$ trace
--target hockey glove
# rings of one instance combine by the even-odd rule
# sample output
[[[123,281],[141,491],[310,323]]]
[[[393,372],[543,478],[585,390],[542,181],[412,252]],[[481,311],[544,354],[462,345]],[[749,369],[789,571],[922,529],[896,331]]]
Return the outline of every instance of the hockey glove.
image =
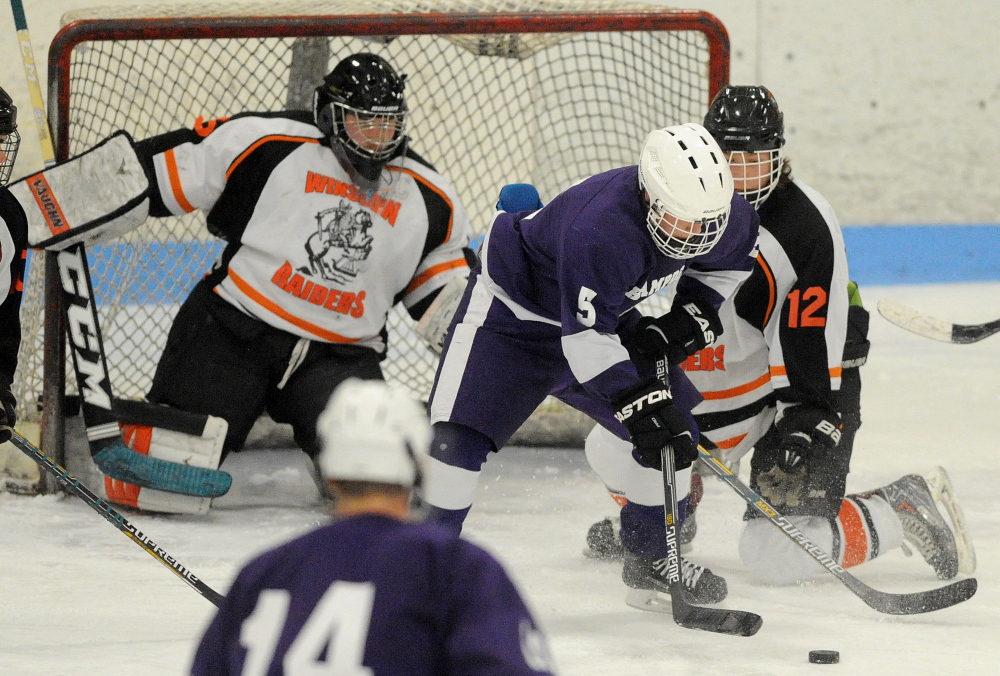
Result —
[[[687,420],[680,410],[674,405],[669,389],[660,381],[654,378],[624,392],[615,403],[615,417],[628,431],[636,452],[644,465],[662,470],[661,449],[669,444],[674,452],[675,470],[688,468],[698,457]]]
[[[788,410],[776,426],[780,439],[780,447],[775,466],[758,476],[757,481],[761,495],[776,507],[786,506],[798,507],[804,497],[808,477],[811,467],[835,451],[840,441],[842,424],[835,416],[815,408],[804,406],[797,406]]]
[[[533,185],[525,183],[507,184],[501,189],[496,209],[500,211],[510,212],[535,211],[543,208],[537,189]]]
[[[639,320],[635,337],[635,348],[641,356],[653,358],[665,355],[670,365],[680,364],[689,356],[713,343],[723,332],[723,327],[716,309],[705,300],[678,296],[674,301],[671,311],[659,317],[644,317]]]
[[[9,384],[3,383],[0,386],[0,404],[2,404],[2,409],[0,409],[0,444],[9,441],[12,437],[14,427],[16,423],[16,401],[11,391]]]

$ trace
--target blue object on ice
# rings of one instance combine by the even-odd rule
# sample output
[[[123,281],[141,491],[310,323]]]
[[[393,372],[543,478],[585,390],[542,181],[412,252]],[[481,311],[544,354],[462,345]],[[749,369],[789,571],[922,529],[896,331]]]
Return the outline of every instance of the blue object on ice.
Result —
[[[139,453],[127,447],[121,440],[116,440],[93,456],[94,462],[104,475],[114,479],[142,487],[198,497],[214,498],[222,496],[229,491],[232,483],[232,476],[224,471],[190,466],[154,458]]]

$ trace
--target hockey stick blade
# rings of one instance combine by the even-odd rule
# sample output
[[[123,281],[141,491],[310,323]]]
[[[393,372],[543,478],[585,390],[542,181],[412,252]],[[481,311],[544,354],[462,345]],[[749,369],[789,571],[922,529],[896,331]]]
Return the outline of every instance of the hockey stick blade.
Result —
[[[179,577],[193,589],[216,606],[220,606],[224,597],[205,583],[128,521],[107,502],[99,497],[54,460],[21,436],[15,432],[12,437],[11,442],[51,475],[69,492],[77,496],[115,527]]]
[[[898,301],[888,298],[882,298],[878,303],[878,311],[888,321],[900,327],[922,336],[943,342],[962,344],[974,343],[1000,332],[1000,319],[981,324],[971,325],[954,324],[922,313]]]
[[[229,491],[233,478],[225,471],[196,467],[162,460],[138,453],[124,445],[120,440],[116,440],[93,456],[94,462],[104,475],[117,480],[142,487],[205,498],[220,497]]]
[[[701,630],[736,636],[753,636],[761,628],[763,620],[759,615],[748,611],[732,610],[717,608],[708,608],[692,605],[683,600],[681,594],[671,594],[673,612],[673,616],[675,623],[684,628]]]
[[[971,598],[977,590],[977,579],[969,578],[929,591],[901,594],[879,591],[865,584],[849,573],[830,556],[734,474],[728,467],[704,448],[699,446],[699,457],[753,508],[778,528],[800,548],[837,578],[871,608],[882,613],[900,615],[926,613],[956,605]]]
[[[665,535],[666,539],[668,568],[667,577],[669,584],[664,588],[657,589],[670,594],[673,619],[681,627],[738,636],[751,636],[757,633],[763,621],[760,616],[752,612],[717,608],[707,608],[690,604],[684,597],[680,571],[680,556],[678,538],[679,511],[675,481],[673,449],[668,445],[661,449],[661,457],[664,493]]]

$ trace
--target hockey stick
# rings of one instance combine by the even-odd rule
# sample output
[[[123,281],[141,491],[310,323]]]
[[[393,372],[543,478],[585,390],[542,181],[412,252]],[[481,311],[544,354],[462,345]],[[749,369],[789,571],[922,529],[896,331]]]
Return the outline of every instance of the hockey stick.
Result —
[[[681,627],[739,636],[753,636],[762,626],[762,617],[749,611],[730,610],[718,608],[707,608],[690,604],[684,597],[680,571],[680,556],[678,534],[679,510],[676,491],[673,452],[669,445],[661,449],[661,456],[665,504],[665,522],[667,549],[667,567],[666,576],[669,582],[673,619]]]
[[[108,521],[151,555],[166,566],[196,591],[215,605],[219,607],[224,597],[207,585],[158,545],[131,524],[107,502],[99,497],[80,482],[65,469],[15,431],[10,441],[43,468],[55,477],[56,481],[68,491],[76,495]]]
[[[876,590],[865,584],[849,573],[781,514],[743,482],[723,463],[703,447],[699,446],[700,459],[729,485],[752,507],[769,520],[806,553],[836,577],[870,607],[882,613],[904,615],[929,612],[952,606],[971,598],[977,590],[977,578],[969,578],[929,591],[904,594],[896,594]]]
[[[878,311],[889,322],[919,335],[939,341],[960,344],[974,343],[1000,332],[1000,319],[981,324],[971,325],[954,324],[922,313],[898,301],[883,297],[878,303]]]
[[[10,0],[17,35],[20,47],[22,62],[31,100],[44,163],[47,168],[55,164],[55,153],[45,111],[38,74],[33,55],[24,9],[21,0]]]

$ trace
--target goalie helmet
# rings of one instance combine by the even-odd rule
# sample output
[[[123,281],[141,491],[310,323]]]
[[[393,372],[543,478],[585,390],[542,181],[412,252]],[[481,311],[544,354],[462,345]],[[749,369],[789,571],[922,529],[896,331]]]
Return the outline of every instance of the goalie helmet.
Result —
[[[382,168],[405,140],[404,131],[407,111],[404,94],[404,76],[400,76],[385,59],[373,54],[359,53],[344,58],[324,79],[324,83],[315,90],[313,108],[315,123],[322,133],[330,138],[331,146],[340,159],[348,163],[348,169],[357,183],[367,189],[377,189]]]
[[[6,186],[11,174],[20,142],[20,137],[17,130],[17,109],[9,95],[0,87],[0,136],[5,137],[0,143],[0,186]]]
[[[431,443],[431,427],[423,407],[405,390],[390,387],[383,381],[362,380],[350,378],[337,388],[317,424],[323,445],[318,464],[324,479],[367,481],[410,487],[418,485]]]
[[[721,90],[712,102],[705,118],[704,125],[717,141],[728,157],[737,190],[757,209],[777,186],[782,168],[782,147],[785,143],[782,114],[772,93],[764,86],[742,86],[728,85]]]
[[[649,200],[647,225],[656,245],[663,254],[676,259],[685,259],[706,253],[719,241],[728,223],[733,190],[733,182],[729,167],[716,141],[701,125],[690,123],[655,130],[646,137],[641,150],[639,166],[639,181]]]

